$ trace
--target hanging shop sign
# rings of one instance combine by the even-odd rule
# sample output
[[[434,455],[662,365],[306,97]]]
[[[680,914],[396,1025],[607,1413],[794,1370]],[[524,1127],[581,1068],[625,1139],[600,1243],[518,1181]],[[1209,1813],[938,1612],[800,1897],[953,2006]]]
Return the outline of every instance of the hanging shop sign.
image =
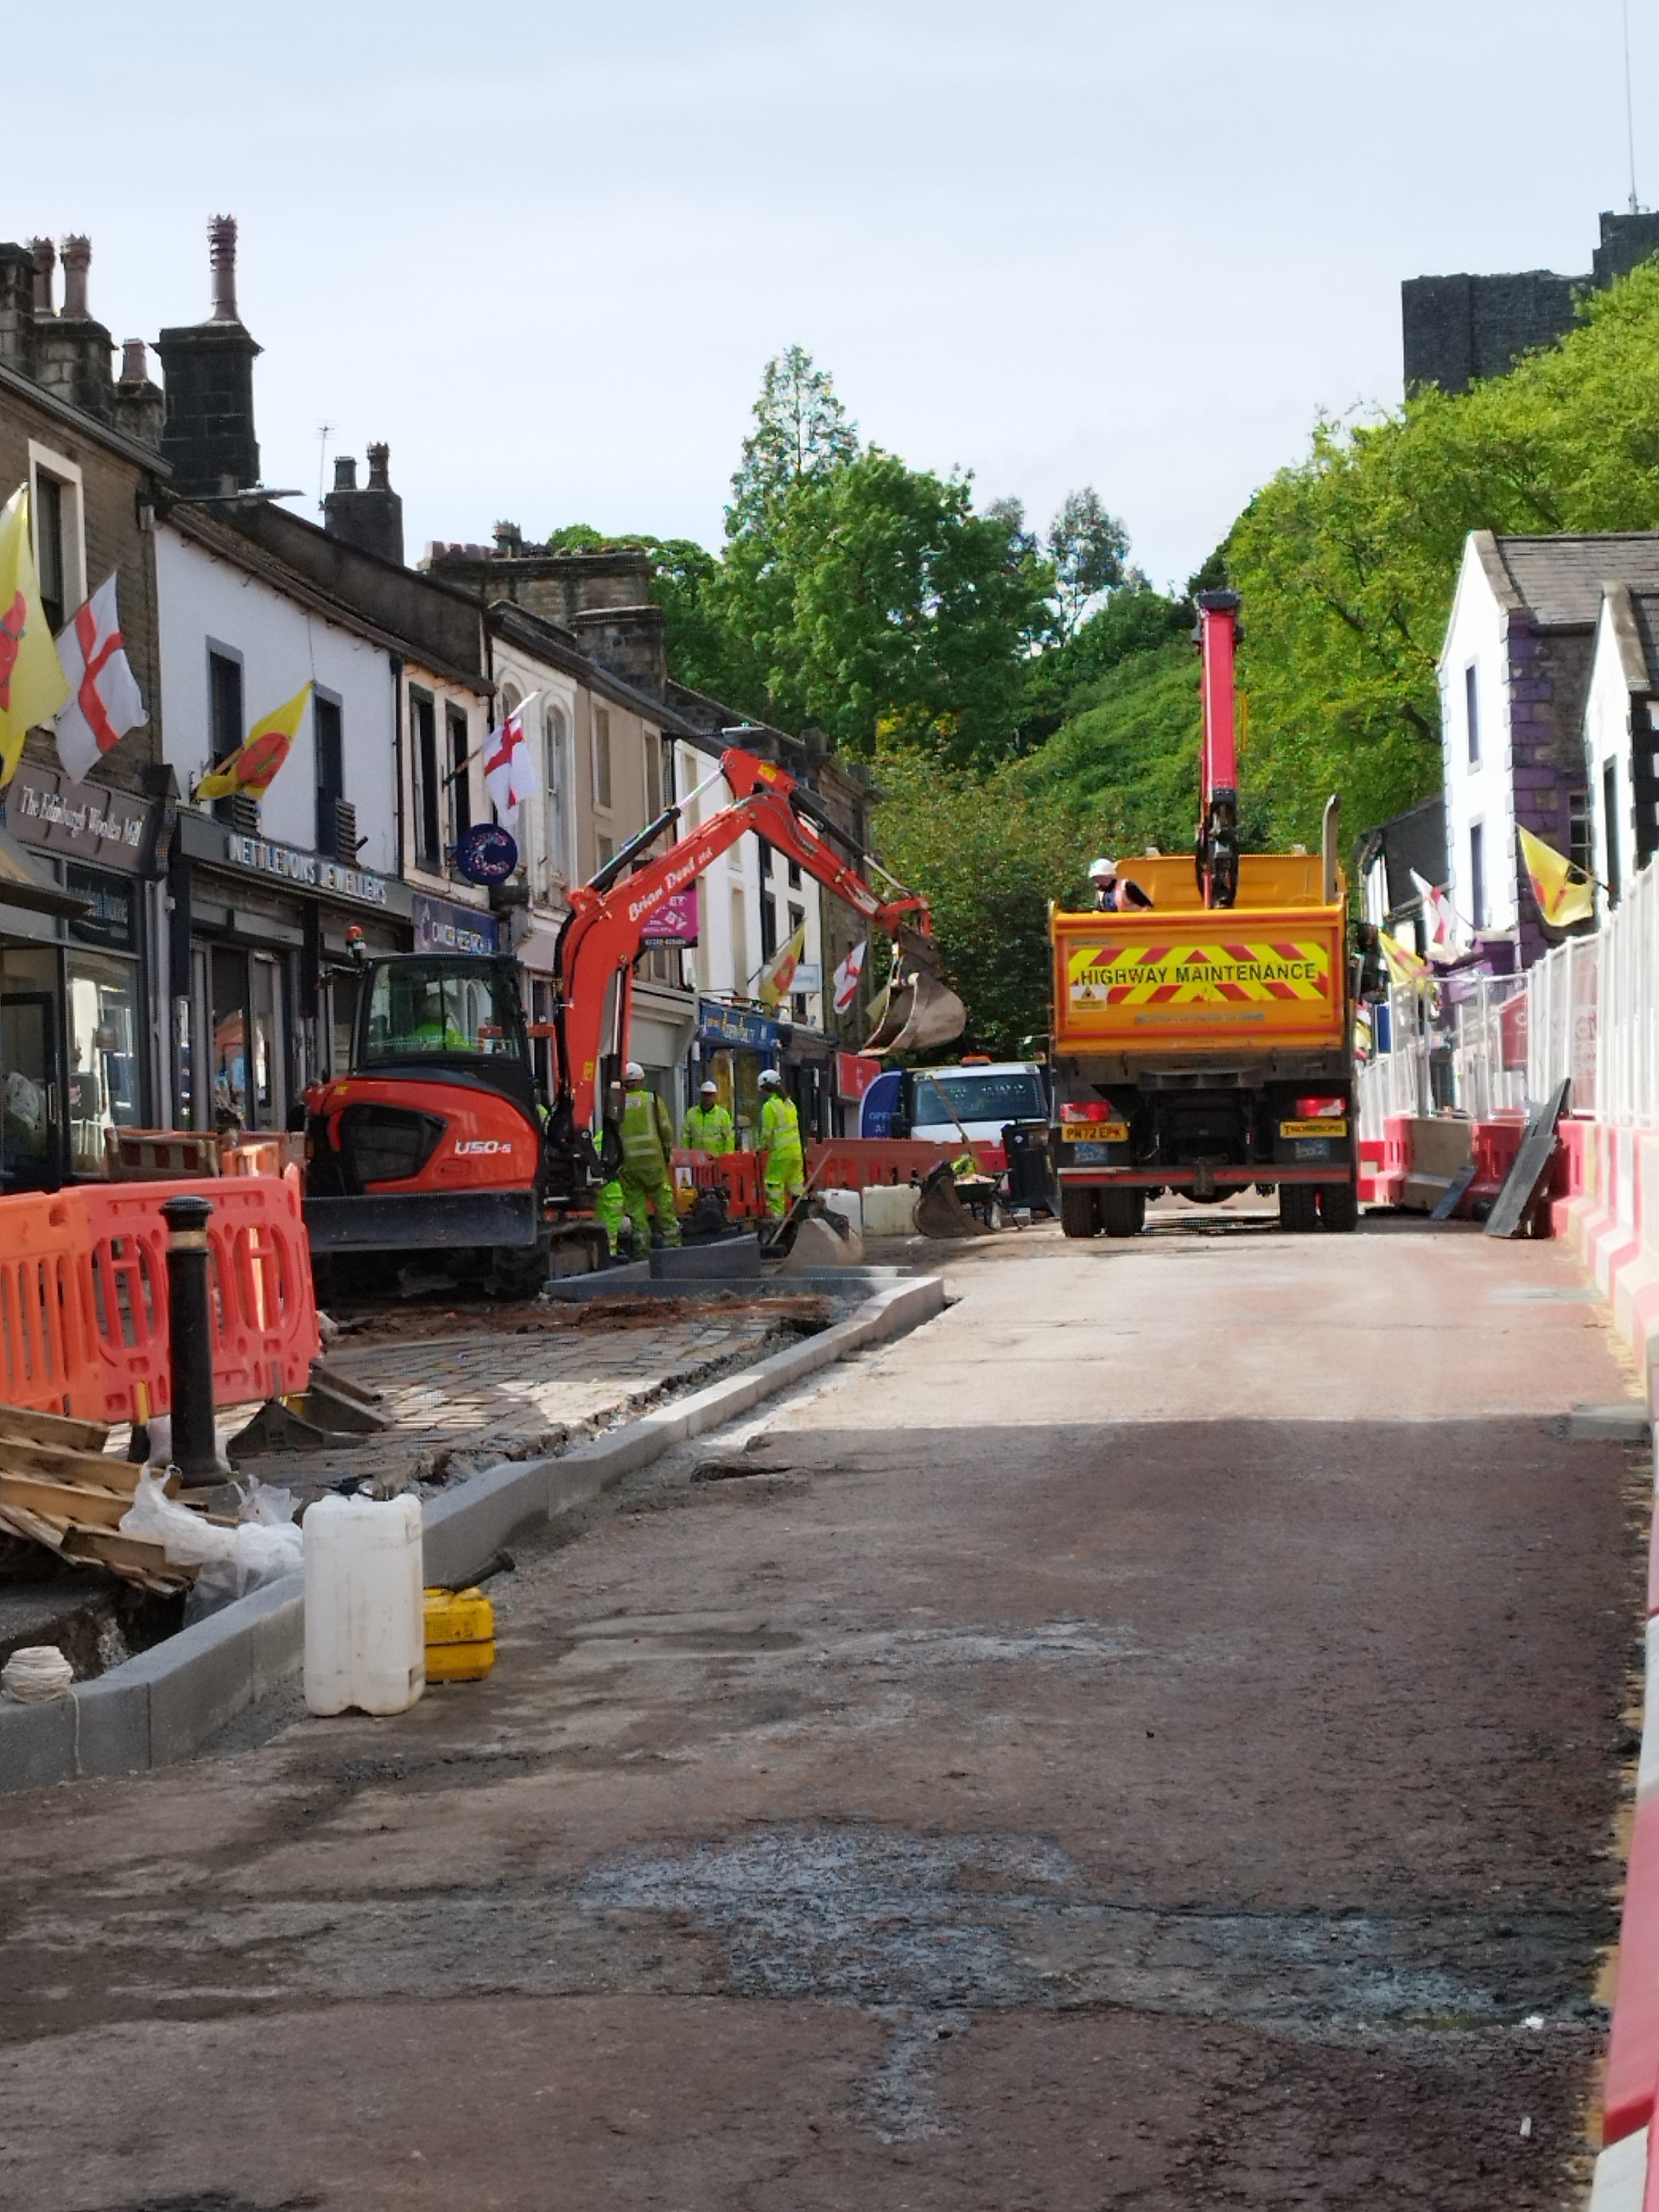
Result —
[[[779,1024],[760,1012],[706,999],[699,1001],[698,1040],[718,1046],[736,1046],[768,1053],[777,1051],[779,1041]]]
[[[837,1096],[845,1103],[856,1103],[861,1100],[882,1071],[882,1064],[879,1057],[841,1052],[836,1054],[836,1080]]]
[[[645,942],[690,947],[698,944],[699,917],[698,887],[695,882],[669,894],[643,923],[642,936]]]
[[[454,849],[455,867],[465,880],[475,885],[486,886],[506,880],[518,867],[519,855],[516,840],[507,830],[493,823],[474,824],[458,836]]]
[[[121,873],[137,874],[143,868],[147,836],[156,802],[74,780],[34,764],[21,765],[4,794],[5,824],[23,842]]]
[[[499,926],[495,917],[416,893],[412,903],[412,921],[416,951],[480,956],[493,954],[499,947]]]

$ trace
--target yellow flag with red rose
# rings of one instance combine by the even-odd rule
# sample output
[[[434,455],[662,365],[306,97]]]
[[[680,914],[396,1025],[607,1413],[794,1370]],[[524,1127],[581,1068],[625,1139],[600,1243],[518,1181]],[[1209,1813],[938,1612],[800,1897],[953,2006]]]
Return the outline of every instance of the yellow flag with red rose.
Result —
[[[257,721],[242,745],[198,781],[195,794],[198,798],[219,798],[239,796],[261,799],[286,760],[308,702],[313,687],[308,681],[293,698]]]
[[[16,769],[29,728],[49,724],[72,694],[41,603],[31,541],[29,491],[23,485],[0,512],[0,784],[9,783]]]

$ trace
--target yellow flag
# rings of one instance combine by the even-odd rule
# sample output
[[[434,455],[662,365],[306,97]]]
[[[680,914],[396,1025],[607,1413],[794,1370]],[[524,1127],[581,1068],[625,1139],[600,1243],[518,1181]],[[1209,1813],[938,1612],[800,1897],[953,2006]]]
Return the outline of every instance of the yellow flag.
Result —
[[[49,724],[72,694],[41,606],[31,541],[29,493],[26,486],[20,487],[0,513],[0,784],[9,783],[16,767],[26,733],[32,727]]]
[[[790,994],[795,974],[804,949],[806,924],[803,921],[764,969],[758,988],[758,995],[762,1003],[774,1006],[782,1002]]]
[[[1431,972],[1427,965],[1416,953],[1388,931],[1378,929],[1377,941],[1388,965],[1391,984],[1396,987],[1431,980]]]
[[[256,799],[263,797],[285,760],[309,700],[312,686],[308,681],[293,698],[257,721],[240,747],[201,778],[195,787],[198,798],[219,798],[240,795]]]
[[[1522,857],[1536,904],[1544,920],[1552,926],[1561,927],[1594,917],[1594,886],[1586,874],[1527,830],[1516,826]]]

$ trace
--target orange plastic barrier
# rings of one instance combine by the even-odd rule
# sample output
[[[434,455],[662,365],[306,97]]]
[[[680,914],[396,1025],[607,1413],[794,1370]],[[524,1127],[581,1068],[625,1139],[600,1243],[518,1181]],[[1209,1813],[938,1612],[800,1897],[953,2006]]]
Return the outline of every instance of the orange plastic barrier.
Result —
[[[728,1219],[761,1219],[766,1213],[765,1183],[766,1153],[736,1152],[722,1155],[707,1155],[692,1153],[676,1153],[674,1160],[689,1165],[694,1184],[699,1188],[724,1188],[728,1194]]]
[[[217,1181],[208,1226],[214,1354],[213,1391],[215,1404],[245,1402],[304,1388],[321,1344],[301,1197],[284,1176],[238,1176]],[[166,1263],[167,1230],[159,1209],[167,1198],[180,1194],[201,1195],[199,1181],[82,1186],[62,1196],[83,1207],[90,1248],[87,1299],[103,1376],[105,1418],[133,1419],[146,1408],[134,1393],[142,1385],[149,1411],[166,1411],[170,1402]],[[7,1210],[16,1202],[0,1199],[0,1238]]]
[[[0,1402],[97,1421],[104,1417],[105,1379],[92,1310],[89,1232],[77,1192],[0,1198]]]
[[[807,1149],[807,1177],[817,1187],[860,1190],[876,1184],[896,1184],[921,1179],[936,1164],[960,1156],[963,1144],[945,1145],[908,1139],[836,1139],[810,1143]],[[976,1143],[969,1147],[981,1167],[992,1174],[1001,1172],[1007,1163],[1001,1144]]]

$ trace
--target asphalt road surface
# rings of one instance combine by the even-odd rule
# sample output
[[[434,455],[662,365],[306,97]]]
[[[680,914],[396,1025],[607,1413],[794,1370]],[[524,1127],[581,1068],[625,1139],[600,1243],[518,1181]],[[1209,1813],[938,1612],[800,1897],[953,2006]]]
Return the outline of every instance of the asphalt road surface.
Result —
[[[653,1471],[503,1586],[499,1667],[393,1720],[270,1721],[269,1740],[132,1781],[0,1801],[0,2201],[13,2212],[247,2212],[296,2206],[713,2212],[1213,2206],[1488,2212],[1582,2203],[1628,1770],[1648,1470],[1628,1446],[1567,1440],[1564,1412],[1632,1388],[1564,1251],[1394,1224],[1319,1238],[1188,1214],[1128,1246],[1011,1236],[947,1261],[960,1301],[926,1329]]]

